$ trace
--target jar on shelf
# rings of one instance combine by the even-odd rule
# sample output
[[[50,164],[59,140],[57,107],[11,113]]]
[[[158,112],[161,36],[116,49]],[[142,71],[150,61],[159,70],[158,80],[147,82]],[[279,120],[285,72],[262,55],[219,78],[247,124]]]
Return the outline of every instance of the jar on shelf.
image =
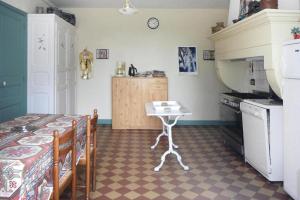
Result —
[[[212,33],[215,33],[225,28],[224,22],[219,22],[215,23],[218,24],[214,27],[212,27]]]
[[[262,9],[277,9],[278,7],[278,0],[261,0],[260,3],[261,10]]]

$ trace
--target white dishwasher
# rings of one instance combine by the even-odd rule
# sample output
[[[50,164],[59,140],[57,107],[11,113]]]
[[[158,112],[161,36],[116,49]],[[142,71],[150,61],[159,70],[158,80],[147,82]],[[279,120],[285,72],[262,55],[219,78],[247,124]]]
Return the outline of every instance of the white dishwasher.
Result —
[[[253,167],[259,172],[266,178],[270,181],[283,181],[283,140],[282,142],[283,134],[283,128],[282,124],[283,114],[282,103],[273,100],[265,99],[255,100],[244,100],[240,105],[242,113],[243,128],[244,142],[245,162],[249,163]]]

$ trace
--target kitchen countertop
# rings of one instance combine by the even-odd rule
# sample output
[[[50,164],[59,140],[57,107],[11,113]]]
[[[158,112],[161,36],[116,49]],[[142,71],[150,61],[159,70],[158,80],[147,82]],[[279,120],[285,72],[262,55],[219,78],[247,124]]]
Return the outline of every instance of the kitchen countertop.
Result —
[[[278,107],[282,107],[282,105],[283,105],[281,101],[277,101],[273,99],[247,99],[243,101],[246,103],[247,103],[258,106],[263,108],[270,109],[268,108],[276,106]]]

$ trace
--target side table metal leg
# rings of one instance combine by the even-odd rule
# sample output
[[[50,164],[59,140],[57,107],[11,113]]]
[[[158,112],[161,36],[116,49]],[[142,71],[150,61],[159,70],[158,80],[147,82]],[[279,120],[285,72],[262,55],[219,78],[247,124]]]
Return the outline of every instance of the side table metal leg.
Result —
[[[176,124],[178,119],[181,116],[177,116],[172,124],[168,124],[161,115],[159,117],[162,121],[164,125],[164,129],[166,128],[167,130],[165,134],[168,136],[169,149],[163,154],[161,158],[161,162],[158,166],[154,168],[154,171],[159,171],[163,164],[164,164],[166,156],[169,154],[175,154],[179,163],[183,168],[185,170],[189,170],[189,167],[183,164],[181,156],[177,152],[173,150],[173,147],[179,147],[173,143],[172,132],[172,127]],[[163,132],[157,139],[159,142],[159,138],[162,136]]]
[[[154,171],[158,172],[164,163],[165,161],[166,156],[171,153],[170,152],[169,150],[167,151],[163,154],[161,158],[161,162],[158,166],[154,168]]]
[[[161,137],[164,136],[168,136],[168,134],[167,134],[164,122],[164,118],[161,118],[162,122],[162,124],[163,128],[161,129],[163,129],[161,134],[157,136],[155,144],[151,146],[152,151],[156,146],[157,146],[159,142]]]
[[[182,159],[180,155],[175,151],[171,152],[171,153],[175,154],[179,163],[184,169],[185,170],[189,170],[189,167],[185,165],[182,163]]]
[[[157,146],[159,142],[161,137],[163,136],[167,136],[168,135],[164,132],[162,132],[156,139],[156,140],[155,144],[151,146],[151,149],[153,149]]]

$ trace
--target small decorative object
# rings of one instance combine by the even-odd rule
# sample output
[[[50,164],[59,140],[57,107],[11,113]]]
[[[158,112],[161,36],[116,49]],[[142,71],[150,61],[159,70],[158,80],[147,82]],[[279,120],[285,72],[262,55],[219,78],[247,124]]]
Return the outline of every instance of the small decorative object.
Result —
[[[11,129],[11,131],[17,132],[20,133],[25,132],[23,133],[27,132],[34,131],[38,129],[37,127],[28,125],[24,125],[22,126],[16,126]]]
[[[46,10],[47,13],[50,14],[54,13],[55,14],[63,19],[69,23],[75,26],[76,24],[76,16],[73,14],[64,12],[55,7],[48,7]]]
[[[203,53],[203,59],[206,60],[215,60],[215,55],[214,57],[215,51],[213,50],[204,50]]]
[[[278,0],[261,0],[260,3],[261,10],[262,9],[268,9],[266,8],[271,9],[277,9],[278,7]]]
[[[178,55],[179,73],[182,74],[192,75],[196,75],[198,74],[197,57],[197,48],[195,47],[178,47]]]
[[[48,7],[46,10],[48,14],[54,13],[54,12],[56,8],[54,7]]]
[[[96,59],[108,59],[109,57],[109,49],[97,49],[96,52]]]
[[[256,13],[260,11],[261,11],[260,2],[258,1],[253,0],[255,1],[251,1],[248,6],[248,11],[247,16],[251,16],[251,15]]]
[[[291,30],[292,35],[293,33],[294,39],[300,39],[300,28],[298,27],[293,27]]]
[[[46,51],[47,47],[46,49],[46,36],[47,35],[43,34],[37,38],[37,41],[38,45],[37,46],[38,50],[41,50]]]
[[[44,12],[44,7],[37,6],[36,9],[36,13],[39,14],[43,14]]]
[[[247,17],[248,11],[248,7],[249,3],[253,0],[240,0],[240,7],[239,20],[241,20]]]
[[[238,19],[235,19],[231,21],[234,23],[238,22],[249,16],[258,12],[262,9],[260,4],[261,0],[240,0],[239,7],[239,14]]]
[[[93,61],[93,53],[89,51],[85,48],[80,54],[79,56],[80,62],[80,68],[82,73],[81,76],[82,79],[86,80],[91,78],[92,65]]]
[[[159,26],[159,20],[157,18],[153,17],[152,17],[148,19],[147,24],[150,29],[154,29],[153,30],[158,28]]]
[[[126,74],[126,63],[124,62],[119,62],[118,60],[116,67],[116,76],[125,76]]]
[[[135,68],[133,64],[131,64],[130,68],[129,66],[128,74],[129,76],[133,76],[137,75],[138,72],[136,66]]]
[[[64,19],[66,21],[75,26],[76,24],[76,18],[74,14],[66,13],[67,12],[62,12],[61,16],[60,17]]]
[[[214,27],[212,27],[212,32],[213,34],[225,28],[224,22],[219,22],[215,23],[218,24]]]

